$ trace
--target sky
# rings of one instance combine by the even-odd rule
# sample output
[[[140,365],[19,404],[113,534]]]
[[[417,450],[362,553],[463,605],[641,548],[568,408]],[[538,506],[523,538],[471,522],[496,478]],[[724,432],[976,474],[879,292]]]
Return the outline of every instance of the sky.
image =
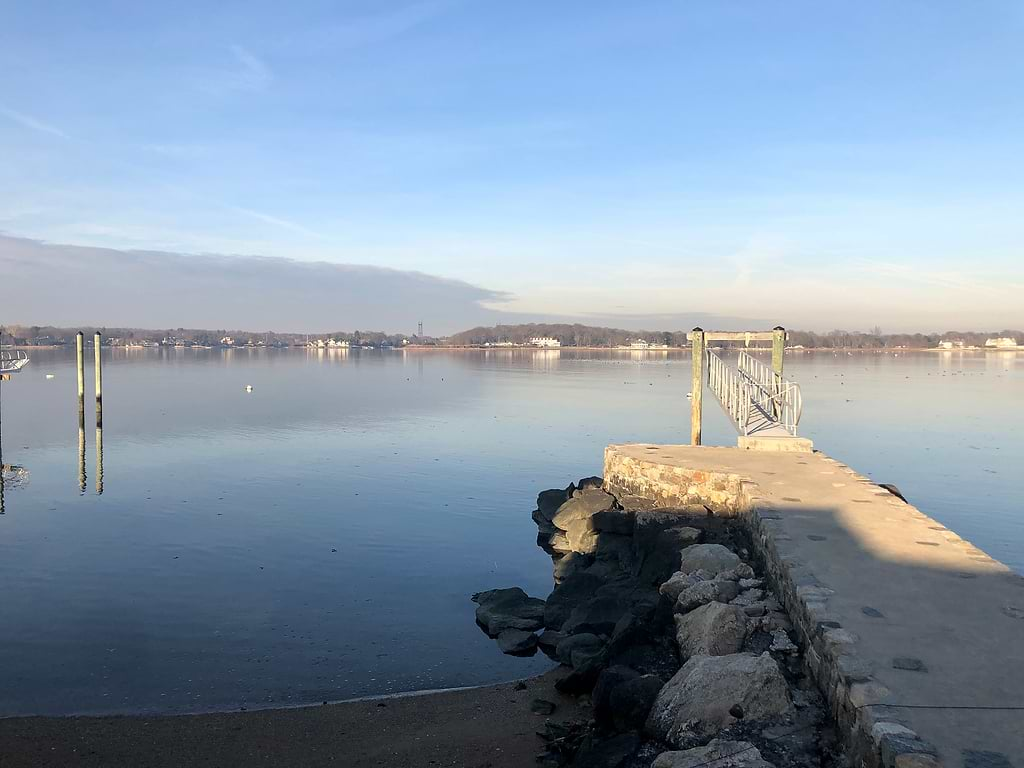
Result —
[[[164,323],[167,268],[193,280],[228,263],[255,302],[217,301],[203,311],[219,327],[266,328],[283,316],[293,330],[369,326],[364,302],[336,302],[333,308],[288,286],[314,272],[360,293],[382,330],[412,331],[411,313],[441,334],[468,323],[560,318],[636,327],[653,320],[685,324],[698,315],[731,328],[756,323],[811,329],[937,330],[1024,327],[1024,5],[1014,0],[828,3],[743,1],[492,3],[452,0],[409,2],[17,2],[0,0],[0,284],[23,286],[19,301],[0,304],[1,321],[46,324],[68,315],[89,323],[198,326],[194,314]],[[93,276],[144,301],[96,304],[73,277],[97,254]],[[46,270],[52,258],[77,263],[76,270]]]

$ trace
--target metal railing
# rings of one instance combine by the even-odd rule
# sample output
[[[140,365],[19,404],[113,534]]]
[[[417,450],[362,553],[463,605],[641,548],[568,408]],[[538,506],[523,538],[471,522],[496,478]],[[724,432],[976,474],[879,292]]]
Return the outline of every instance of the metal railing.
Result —
[[[730,366],[714,352],[707,350],[708,385],[740,433],[745,436],[779,426],[794,437],[802,412],[802,396],[798,385],[784,379],[771,368],[745,352],[740,352],[736,369]]]
[[[13,373],[21,370],[29,361],[28,355],[24,351],[12,350],[0,350],[0,373]]]

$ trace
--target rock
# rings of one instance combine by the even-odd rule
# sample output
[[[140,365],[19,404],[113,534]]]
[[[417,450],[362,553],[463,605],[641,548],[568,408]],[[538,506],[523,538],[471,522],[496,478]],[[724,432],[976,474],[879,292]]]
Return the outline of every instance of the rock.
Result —
[[[554,557],[571,553],[572,549],[564,532],[558,529],[553,529],[553,534],[545,530],[538,531],[537,545],[543,550]]]
[[[567,531],[569,523],[578,520],[590,518],[594,513],[611,508],[615,502],[614,497],[600,490],[591,489],[579,492],[560,506],[552,518],[552,522],[556,527]]]
[[[764,596],[764,589],[746,589],[731,600],[734,605],[743,606],[753,605],[763,600]]]
[[[516,629],[505,629],[498,634],[496,639],[499,648],[503,653],[515,655],[532,653],[536,649],[537,637],[534,633]]]
[[[605,580],[598,575],[587,570],[578,570],[571,573],[558,584],[547,599],[543,618],[545,627],[561,630],[575,607],[591,597],[605,584]]]
[[[589,477],[580,479],[576,485],[579,490],[587,490],[594,489],[601,490],[603,487],[603,478],[596,476]]]
[[[615,509],[597,511],[591,518],[593,526],[596,530],[602,533],[617,534],[632,537],[637,513],[631,511]]]
[[[738,582],[740,589],[743,590],[754,588],[759,588],[763,586],[763,579],[757,578],[741,578]]]
[[[574,608],[561,629],[568,634],[587,633],[610,635],[613,631],[617,622],[628,609],[628,605],[623,602],[619,597],[599,595],[591,598]]]
[[[694,656],[722,656],[739,653],[747,636],[747,620],[743,609],[718,602],[711,602],[675,619],[676,625],[676,637],[682,659],[688,659]]]
[[[478,605],[476,612],[476,620],[492,637],[508,629],[530,631],[541,628],[544,624],[545,600],[530,597],[519,587],[491,590],[475,594],[472,598]]]
[[[566,635],[559,631],[549,629],[545,629],[538,637],[537,642],[538,646],[546,652],[554,650],[560,642],[566,638]]]
[[[530,708],[532,713],[544,716],[552,715],[557,708],[555,703],[542,699],[534,699],[531,703]]]
[[[776,663],[768,653],[757,655],[741,653],[723,656],[693,656],[660,691],[645,725],[646,731],[653,736],[676,746],[689,746],[697,741],[707,739],[736,720],[728,711],[737,703],[744,709],[745,721],[758,720],[789,713],[792,707],[785,681]]]
[[[602,561],[613,563],[626,574],[631,570],[634,555],[633,550],[632,537],[613,533],[599,533],[596,546],[596,558]]]
[[[667,596],[674,603],[677,599],[680,593],[703,580],[694,574],[685,574],[681,572],[675,572],[667,581],[663,582],[659,588],[660,593]]]
[[[760,617],[765,615],[767,611],[767,605],[763,602],[757,602],[749,605],[743,606],[744,613],[750,617]]]
[[[675,606],[675,611],[684,613],[702,605],[713,602],[727,603],[737,597],[738,589],[736,582],[732,581],[715,579],[710,581],[702,581],[686,589],[679,594]]]
[[[559,507],[567,501],[575,490],[575,486],[571,484],[565,489],[554,489],[542,491],[538,496],[537,501],[537,511],[542,518],[550,522]]]
[[[626,733],[614,736],[610,738],[602,739],[592,736],[584,741],[572,765],[581,768],[624,768],[640,745],[640,737],[634,733]]]
[[[573,552],[591,554],[597,551],[598,541],[598,533],[592,528],[590,518],[581,518],[568,523],[565,535],[569,546]]]
[[[664,583],[677,568],[680,549],[698,542],[702,535],[700,530],[682,523],[694,519],[693,514],[674,510],[658,510],[637,512],[633,534],[635,558],[633,572],[642,582],[653,584]]]
[[[725,571],[718,573],[717,577],[736,581],[753,579],[755,574],[751,566],[745,563],[741,563],[734,568],[731,568]]]
[[[740,560],[737,555],[722,545],[718,544],[697,544],[687,547],[682,551],[679,571],[689,573],[702,569],[716,575],[734,568],[740,565]]]
[[[634,730],[642,728],[664,682],[661,678],[653,674],[645,674],[625,682],[611,690],[610,703],[613,726],[620,731]]]
[[[559,556],[554,560],[553,573],[553,577],[557,586],[574,574],[586,570],[593,562],[593,556],[570,552]]]
[[[797,646],[791,641],[786,631],[780,628],[772,631],[772,642],[770,648],[771,651],[786,653],[793,653],[798,650]]]
[[[556,645],[556,657],[562,664],[571,665],[572,661],[572,653],[579,649],[602,650],[605,645],[605,641],[593,634],[587,633],[583,633],[566,637]]]
[[[659,755],[650,768],[773,768],[772,764],[764,760],[757,748],[748,742],[727,741],[715,739],[704,746],[686,750],[665,752]]]
[[[613,721],[612,715],[611,698],[612,691],[626,682],[640,677],[639,673],[628,667],[619,665],[606,668],[598,676],[591,695],[595,720],[600,727],[609,728]]]

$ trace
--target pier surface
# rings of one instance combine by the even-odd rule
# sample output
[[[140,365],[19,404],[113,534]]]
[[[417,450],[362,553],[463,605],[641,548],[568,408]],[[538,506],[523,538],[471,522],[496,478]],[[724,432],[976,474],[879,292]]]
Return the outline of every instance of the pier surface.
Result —
[[[663,508],[699,501],[718,513],[745,518],[809,650],[809,662],[841,725],[851,733],[852,751],[868,765],[1024,768],[1024,578],[874,482],[822,453],[759,452],[730,448],[632,444],[608,446],[605,455],[605,483],[615,491],[650,499]]]

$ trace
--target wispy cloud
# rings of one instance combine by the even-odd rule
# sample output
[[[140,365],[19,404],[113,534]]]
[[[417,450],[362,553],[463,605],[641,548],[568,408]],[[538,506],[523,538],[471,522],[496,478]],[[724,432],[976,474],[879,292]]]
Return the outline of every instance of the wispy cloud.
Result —
[[[274,79],[273,72],[265,62],[251,51],[239,44],[233,44],[227,47],[232,59],[229,65],[203,73],[203,77],[200,87],[207,92],[217,95],[221,95],[232,92],[259,92],[265,90]]]
[[[66,139],[70,138],[67,133],[56,127],[31,116],[6,107],[0,106],[0,114],[1,114],[22,125],[33,130]]]
[[[243,207],[228,204],[225,208],[236,213],[279,227],[289,230],[308,237],[323,239],[322,235],[296,223],[281,218]]]

